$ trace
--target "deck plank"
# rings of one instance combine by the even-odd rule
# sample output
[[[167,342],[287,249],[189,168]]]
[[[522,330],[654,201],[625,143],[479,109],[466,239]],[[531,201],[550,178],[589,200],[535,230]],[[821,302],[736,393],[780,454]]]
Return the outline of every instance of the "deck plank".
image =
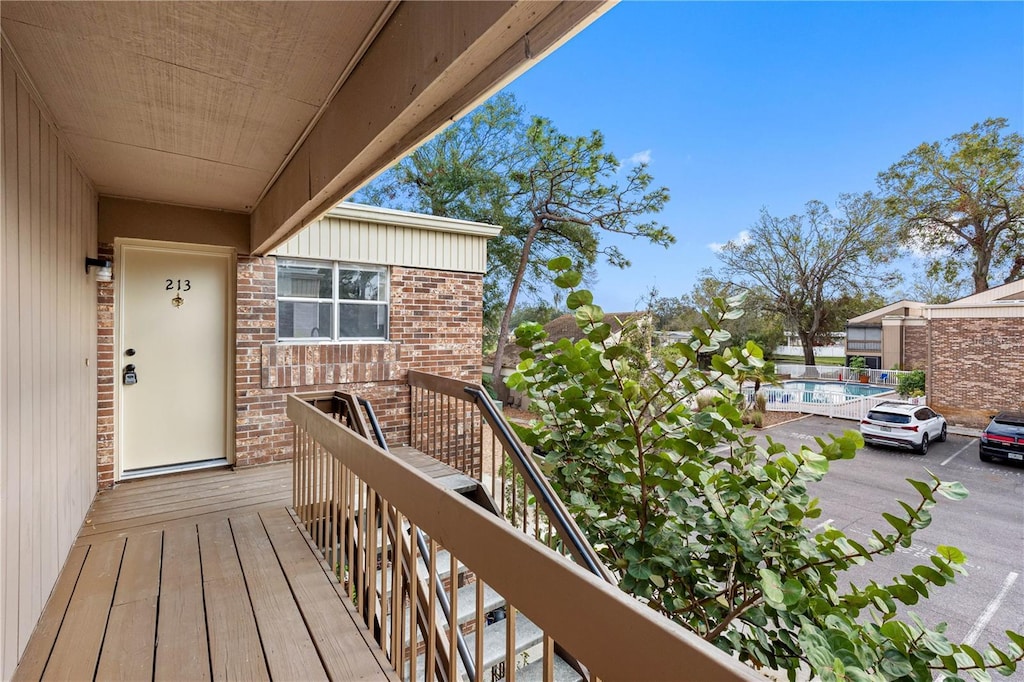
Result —
[[[99,656],[110,608],[112,603],[125,544],[124,539],[92,546],[85,561],[42,679],[67,680],[92,679]]]
[[[393,678],[391,667],[384,668],[366,641],[369,635],[362,623],[357,621],[349,604],[331,584],[337,582],[331,575],[331,581],[325,580],[325,572],[288,512],[284,509],[261,513],[261,518],[308,628],[332,680],[375,680]]]
[[[238,559],[228,519],[198,525],[212,675],[213,680],[270,680],[251,604]]]
[[[267,558],[274,557],[273,548],[258,515],[253,514],[232,519],[231,526],[260,634],[271,678],[278,680],[324,680],[328,678],[279,563]]]
[[[236,502],[193,510],[193,514],[168,513],[136,520],[121,524],[109,524],[100,528],[82,529],[78,542],[80,544],[87,544],[126,537],[130,535],[163,530],[181,524],[192,525],[226,519],[238,514],[258,512],[265,509],[285,507],[289,504],[273,496],[261,496],[243,503]]]
[[[89,547],[73,547],[41,616],[29,641],[23,656],[14,674],[13,682],[41,679],[65,616],[88,553]]]
[[[152,676],[157,622],[157,601],[160,589],[160,572],[162,548],[162,534],[153,533],[127,538],[120,574],[118,579],[96,675],[97,679],[130,681],[146,679]]]
[[[238,499],[238,491],[230,488],[199,487],[190,491],[180,491],[172,496],[145,496],[122,505],[106,507],[94,506],[87,523],[91,527],[97,527],[121,520],[132,520],[174,511],[180,515],[190,514],[193,509],[207,505],[229,503]],[[283,499],[290,496],[290,484],[279,480],[246,482],[247,497],[262,496],[272,494]]]
[[[334,575],[296,524],[290,506],[291,464],[253,470],[192,472],[128,483],[100,495],[89,514],[104,523],[82,529],[14,677],[18,680],[63,679],[249,680],[270,679],[397,680],[397,676],[355,615]]]
[[[243,485],[246,489],[271,486],[281,486],[291,493],[291,481],[277,470],[264,473],[218,479],[201,479],[193,484],[164,489],[160,488],[148,488],[140,489],[119,487],[116,492],[97,499],[92,508],[90,515],[137,511],[140,501],[149,506],[175,504],[189,500],[199,500],[213,496],[228,497],[239,497],[239,484]]]
[[[160,616],[158,625],[154,681],[190,680],[200,682],[210,680],[210,661],[205,614],[197,525],[193,524],[189,526],[181,525],[168,529],[164,534],[164,543],[159,605]]]

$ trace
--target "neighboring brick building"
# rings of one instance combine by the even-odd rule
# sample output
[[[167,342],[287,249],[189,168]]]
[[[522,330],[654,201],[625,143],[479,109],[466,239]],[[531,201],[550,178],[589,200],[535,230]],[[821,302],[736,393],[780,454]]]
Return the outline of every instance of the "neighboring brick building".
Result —
[[[929,305],[904,301],[848,320],[847,356],[862,355],[882,368],[898,365],[902,369],[923,369],[927,375],[927,401],[954,424],[984,426],[992,414],[1002,410],[1024,410],[1024,279],[945,304]],[[877,347],[866,348],[850,337],[849,330],[861,330],[854,336],[877,337]]]
[[[406,373],[411,369],[480,382],[483,278],[486,264],[486,241],[499,233],[492,226],[344,203],[264,258],[234,253],[233,328],[228,336],[234,362],[228,367],[231,422],[227,460],[242,467],[290,459],[293,431],[284,413],[288,393],[343,390],[370,398],[390,444],[409,443],[409,391]],[[118,338],[118,280],[99,284],[98,481],[101,488],[136,474],[119,455],[117,413],[123,363],[135,357],[116,362]],[[119,253],[113,244],[100,244],[100,256],[118,261]],[[151,369],[139,360],[139,383],[145,382]]]

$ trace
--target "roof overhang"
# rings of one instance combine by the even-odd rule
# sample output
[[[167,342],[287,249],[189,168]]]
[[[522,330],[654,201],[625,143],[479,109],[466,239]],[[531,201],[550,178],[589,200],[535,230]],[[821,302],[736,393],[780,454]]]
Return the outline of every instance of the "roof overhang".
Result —
[[[902,300],[897,302],[852,318],[848,319],[847,326],[868,325],[876,325],[881,324],[883,318],[889,316],[918,316],[922,315],[926,304],[918,302],[906,300]]]
[[[9,56],[99,195],[247,214],[252,252],[264,253],[316,219],[397,160],[520,74],[607,10],[613,2],[511,0],[470,2],[66,2],[6,0],[0,5],[5,58]]]

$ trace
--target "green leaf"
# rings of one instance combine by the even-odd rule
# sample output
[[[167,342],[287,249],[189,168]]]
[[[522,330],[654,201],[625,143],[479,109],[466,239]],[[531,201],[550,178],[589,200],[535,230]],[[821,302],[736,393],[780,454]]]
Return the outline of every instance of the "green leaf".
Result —
[[[603,322],[599,322],[592,327],[586,334],[587,339],[594,343],[601,343],[612,335],[611,326]]]
[[[762,593],[767,603],[774,608],[781,610],[785,610],[785,594],[780,576],[776,573],[766,568],[762,568],[758,571],[761,578]]]
[[[791,607],[797,604],[803,598],[805,593],[803,585],[796,579],[791,578],[785,581],[783,588],[784,597],[783,600],[787,607]]]
[[[955,547],[950,546],[940,545],[936,549],[938,555],[942,557],[951,564],[959,565],[966,562],[966,555],[961,551]]]
[[[973,663],[980,668],[984,668],[986,664],[983,657],[978,651],[966,644],[958,645],[960,650],[968,655]]]
[[[922,566],[915,566],[912,570],[915,574],[937,586],[943,586],[948,582],[947,578],[930,566],[920,565]]]
[[[622,345],[616,345],[606,349],[604,355],[606,359],[611,360],[617,359],[627,354],[630,350],[628,346]]]
[[[954,481],[952,482],[942,482],[938,488],[938,492],[949,499],[954,500],[964,500],[968,495],[968,490],[959,482]]]
[[[906,534],[909,529],[909,526],[906,521],[889,513],[883,513],[882,515],[885,520],[896,529],[899,534]]]
[[[572,266],[572,260],[567,256],[558,256],[548,261],[547,265],[548,269],[558,272],[569,270]]]
[[[570,270],[567,270],[558,275],[554,280],[554,283],[558,288],[569,289],[576,287],[582,280],[582,275],[578,272]]]
[[[911,484],[925,500],[934,501],[934,497],[931,486],[924,482],[907,478],[907,482]]]
[[[580,289],[571,292],[566,299],[566,306],[571,310],[575,310],[581,306],[585,305],[589,305],[593,303],[593,296],[591,292],[587,290]]]

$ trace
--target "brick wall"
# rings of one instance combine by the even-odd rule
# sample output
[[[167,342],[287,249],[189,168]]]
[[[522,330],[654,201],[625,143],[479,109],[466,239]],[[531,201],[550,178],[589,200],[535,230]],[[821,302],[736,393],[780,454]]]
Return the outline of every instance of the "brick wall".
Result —
[[[97,282],[97,289],[97,484],[100,490],[112,487],[114,480],[114,288],[114,282]],[[114,251],[112,244],[98,244],[98,258],[112,260]]]
[[[409,390],[405,380],[409,368],[478,382],[480,378],[480,347],[482,332],[482,275],[395,267],[391,269],[389,342],[316,344],[276,343],[275,261],[271,258],[239,257],[237,288],[236,383],[236,463],[243,467],[291,458],[292,428],[284,412],[287,393],[343,390],[361,395],[372,402],[390,445],[409,443]]]
[[[988,416],[1001,410],[1024,409],[1024,333],[1024,319],[966,318],[962,319],[932,319],[927,330],[931,348],[931,366],[928,372],[928,403],[954,424],[981,427],[988,423]]]
[[[928,359],[928,336],[927,325],[908,325],[903,328],[904,338],[904,351],[903,370],[926,370]]]
[[[380,343],[276,344],[276,264],[274,258],[237,257],[235,387],[236,392],[235,453],[237,466],[248,466],[290,459],[293,431],[284,411],[287,393],[344,390],[370,399],[390,445],[409,444],[409,389],[406,382],[409,368],[476,382],[480,381],[482,318],[482,275],[395,267],[391,269],[390,340]],[[114,355],[114,283],[98,284],[98,382],[97,441],[98,487],[111,488],[114,478],[114,388],[117,377]],[[99,257],[113,258],[113,245],[100,244]]]

